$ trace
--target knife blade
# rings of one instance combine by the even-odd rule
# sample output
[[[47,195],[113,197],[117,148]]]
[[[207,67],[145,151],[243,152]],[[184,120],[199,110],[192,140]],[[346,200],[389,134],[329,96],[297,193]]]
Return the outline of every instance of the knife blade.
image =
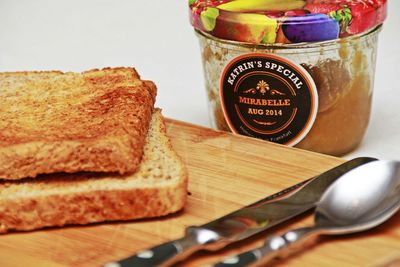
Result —
[[[313,208],[316,204],[323,193],[329,186],[333,182],[339,177],[350,170],[363,164],[376,160],[373,158],[363,157],[351,160],[310,179],[302,182],[231,213],[201,226],[191,226],[186,229],[186,233],[183,238],[171,241],[143,251],[117,262],[111,262],[104,265],[104,267],[117,267],[140,266],[144,267],[157,266],[169,266],[188,257],[193,253],[200,250],[209,250],[214,251],[222,248],[231,243],[242,240],[290,219]]]

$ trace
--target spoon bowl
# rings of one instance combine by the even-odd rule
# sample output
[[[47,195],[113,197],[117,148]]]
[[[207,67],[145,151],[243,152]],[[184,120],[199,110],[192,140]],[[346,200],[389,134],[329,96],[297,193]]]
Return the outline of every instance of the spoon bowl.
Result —
[[[400,209],[400,162],[390,161],[375,161],[352,170],[345,174],[333,184],[328,189],[322,196],[317,206],[315,214],[315,226],[326,234],[340,234],[353,233],[366,230],[375,227],[384,222]]]

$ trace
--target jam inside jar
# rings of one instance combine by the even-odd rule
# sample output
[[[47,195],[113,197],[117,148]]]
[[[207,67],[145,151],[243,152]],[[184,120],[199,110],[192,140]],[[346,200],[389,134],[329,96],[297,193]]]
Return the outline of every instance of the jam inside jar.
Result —
[[[236,10],[242,0],[230,1],[205,1],[197,0],[190,3],[193,24],[200,42],[205,81],[208,98],[210,119],[213,128],[245,135],[317,152],[338,156],[348,153],[357,147],[362,140],[369,122],[376,61],[378,36],[383,21],[386,15],[386,1],[370,1],[368,8],[356,9],[361,6],[360,2],[354,0],[338,5],[337,9],[323,14],[312,14],[313,1],[292,1],[294,10],[274,11],[260,11],[273,5],[258,7],[252,6],[249,11],[242,7]],[[372,12],[376,15],[374,23],[360,24]],[[337,32],[331,36],[327,36],[325,32],[332,33]],[[300,35],[296,32],[299,28],[303,30]]]

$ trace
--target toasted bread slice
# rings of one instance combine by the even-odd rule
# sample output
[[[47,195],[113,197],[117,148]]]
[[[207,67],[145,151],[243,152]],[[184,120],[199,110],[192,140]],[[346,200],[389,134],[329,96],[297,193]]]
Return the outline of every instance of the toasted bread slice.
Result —
[[[69,224],[85,224],[97,222],[116,220],[126,220],[161,216],[180,210],[184,205],[187,192],[187,172],[183,164],[171,147],[169,140],[165,134],[165,128],[160,111],[154,113],[144,149],[143,159],[136,174],[123,176],[94,173],[66,174],[53,174],[43,175],[38,179],[26,179],[15,181],[6,181],[0,182],[0,232],[4,233],[13,230],[29,230],[52,226],[61,226]]]
[[[112,172],[127,173],[134,172],[138,166],[142,156],[144,143],[155,101],[156,87],[151,81],[141,81],[135,70],[131,68],[100,69],[81,73],[43,72],[28,72],[0,73],[0,179],[18,179],[26,177],[34,177],[39,174],[61,172],[71,173],[81,171]]]

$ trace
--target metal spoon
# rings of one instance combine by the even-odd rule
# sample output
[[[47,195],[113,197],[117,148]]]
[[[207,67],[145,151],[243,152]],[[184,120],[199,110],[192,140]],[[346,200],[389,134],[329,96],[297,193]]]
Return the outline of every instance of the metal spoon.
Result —
[[[316,208],[314,218],[315,224],[311,227],[307,227],[289,231],[281,236],[270,237],[262,247],[255,249],[227,259],[220,263],[213,265],[218,267],[259,266],[264,266],[266,262],[276,257],[283,257],[304,245],[304,241],[319,235],[337,235],[354,233],[364,231],[370,229],[379,225],[387,220],[399,210],[400,206],[400,162],[390,161],[375,161],[361,166],[354,169],[345,174],[332,184],[322,196]]]

